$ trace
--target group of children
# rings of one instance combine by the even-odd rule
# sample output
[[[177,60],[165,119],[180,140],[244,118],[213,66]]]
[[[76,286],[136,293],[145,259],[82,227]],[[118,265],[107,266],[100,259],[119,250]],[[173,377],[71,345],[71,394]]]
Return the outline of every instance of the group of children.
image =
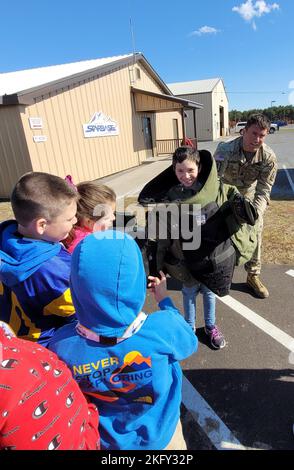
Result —
[[[215,323],[215,296],[207,287],[194,279],[183,287],[184,318],[167,295],[165,274],[162,270],[158,276],[149,276],[147,285],[142,255],[136,242],[128,234],[110,229],[115,215],[115,193],[108,187],[89,182],[74,185],[71,180],[39,172],[31,172],[22,176],[12,192],[11,203],[16,220],[3,222],[0,226],[0,341],[2,365],[0,372],[0,413],[4,417],[0,425],[0,448],[42,449],[46,448],[99,449],[96,405],[99,412],[99,431],[102,449],[186,449],[180,422],[181,389],[182,375],[179,362],[197,351],[197,338],[195,334],[196,295],[203,292],[205,328],[213,347],[217,349],[225,347],[225,340]],[[201,186],[197,182],[201,167],[197,150],[184,147],[173,155],[173,166],[179,185],[167,194],[171,201],[188,192],[197,192]],[[148,286],[152,290],[159,309],[151,315],[142,311]],[[71,440],[73,425],[83,430],[76,438]],[[27,428],[25,432],[11,433],[13,427]],[[66,406],[58,406],[64,393]],[[24,387],[15,386],[23,376]],[[77,388],[71,377],[79,384]]]

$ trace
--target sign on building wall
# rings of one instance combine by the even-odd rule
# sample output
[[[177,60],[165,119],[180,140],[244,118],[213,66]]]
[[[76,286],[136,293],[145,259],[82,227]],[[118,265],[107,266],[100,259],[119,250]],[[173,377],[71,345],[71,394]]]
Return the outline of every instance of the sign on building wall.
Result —
[[[47,136],[43,135],[35,135],[34,137],[33,135],[33,140],[35,143],[46,142],[47,140]]]
[[[117,122],[113,120],[108,116],[107,116],[101,112],[96,112],[92,117],[88,124],[83,124],[84,137],[88,138],[95,137],[111,136],[115,135],[119,135],[119,128]]]
[[[33,129],[42,129],[43,127],[43,122],[41,117],[31,117],[30,119],[29,117],[30,128]]]

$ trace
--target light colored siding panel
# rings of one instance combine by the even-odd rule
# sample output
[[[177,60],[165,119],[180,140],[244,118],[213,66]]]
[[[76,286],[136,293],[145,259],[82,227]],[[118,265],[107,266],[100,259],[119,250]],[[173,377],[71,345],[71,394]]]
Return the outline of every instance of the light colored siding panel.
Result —
[[[0,197],[3,198],[9,197],[12,189],[19,177],[26,172],[31,171],[32,168],[23,128],[22,117],[24,109],[20,106],[14,106],[8,107],[4,106],[0,108],[0,165],[1,169],[0,174]]]
[[[119,72],[116,73],[117,77],[118,87],[115,82],[115,77],[113,77],[112,84],[112,91],[115,98],[115,104],[120,111],[120,132],[121,134],[123,159],[127,167],[131,167],[134,166],[134,152],[132,149],[133,145],[132,126],[132,109],[131,98],[129,88],[129,80],[126,68],[119,73]],[[115,164],[118,164],[117,160]]]
[[[177,119],[178,123],[179,138],[182,139],[182,122],[181,113],[179,112],[171,112],[165,113],[158,113],[156,118],[157,122],[157,129],[156,133],[157,137],[158,140],[165,139],[173,139],[174,137],[173,126],[173,119]]]
[[[70,93],[67,88],[63,93],[59,95],[60,101],[60,108],[62,108],[62,112],[64,116],[63,123],[63,131],[64,137],[67,143],[68,153],[68,158],[71,166],[76,166],[74,139],[73,135],[77,131],[74,129],[72,111],[71,113],[70,99],[69,97]],[[65,164],[64,166],[65,171],[66,173]]]
[[[81,138],[84,144],[85,152],[83,156],[83,162],[86,161],[88,165],[83,164],[85,172],[87,167],[88,172],[86,178],[89,179],[90,175],[95,175],[94,170],[94,156],[93,149],[91,145],[91,139],[87,139],[82,136]],[[88,102],[87,98],[87,94],[86,81],[79,87],[80,93],[81,103],[84,110],[84,118],[81,116],[79,116],[80,122],[81,127],[80,132],[82,132],[82,125],[88,123],[91,118],[93,114]]]
[[[77,122],[75,121],[73,100],[74,94],[71,87],[67,92],[63,93],[63,97],[66,114],[66,123],[65,130],[68,138],[69,154],[68,161],[69,159],[69,166],[70,170],[75,169],[75,173],[80,174],[82,179],[84,173],[81,169],[80,161],[81,159],[81,155],[79,151],[78,136],[78,132],[81,132],[81,130],[77,128]],[[68,171],[64,162],[65,170],[66,174],[68,174]]]
[[[68,122],[68,118],[67,111],[65,107],[64,97],[65,89],[64,91],[56,93],[54,98],[55,102],[54,106],[55,112],[55,117],[59,139],[58,140],[59,145],[56,145],[55,150],[55,159],[58,160],[57,169],[58,172],[61,177],[64,177],[67,171],[65,161],[71,161],[71,146],[69,134],[67,131]]]
[[[130,92],[130,84],[128,78],[127,69],[125,69],[122,78],[121,91],[118,90],[120,96],[121,114],[121,120],[123,127],[124,145],[125,143],[124,151],[126,155],[126,161],[128,166],[132,167],[138,164],[138,158],[135,152],[134,141],[134,136],[133,134],[135,131],[132,124],[133,116],[133,107],[132,96]]]
[[[181,98],[197,102],[203,104],[203,109],[196,109],[196,119],[197,139],[200,141],[213,140],[213,133],[212,110],[212,102],[211,93],[200,93],[202,94],[197,94],[181,95]],[[188,116],[186,120],[186,128],[187,136],[191,137],[194,136],[193,114],[191,110],[187,110],[189,111],[185,111]]]
[[[26,118],[24,123],[24,127],[26,130],[26,134],[28,142],[29,148],[34,147],[34,157],[32,157],[33,169],[35,170],[34,160],[37,162],[36,169],[38,172],[43,166],[47,169],[43,171],[48,171],[48,162],[45,151],[44,152],[44,147],[43,143],[33,143],[33,136],[42,135],[44,134],[44,129],[31,129],[29,123],[29,117],[42,117],[43,121],[43,127],[44,125],[44,116],[40,114],[37,108],[36,104],[33,106],[26,109]],[[43,150],[44,155],[43,156],[41,150]]]
[[[108,115],[113,119],[118,122],[120,133],[119,136],[108,136],[101,138],[101,142],[103,145],[102,153],[96,156],[104,163],[104,174],[110,174],[115,172],[118,165],[116,158],[116,152],[118,141],[121,143],[121,149],[123,152],[123,134],[122,123],[118,121],[118,114],[120,110],[120,106],[117,102],[116,87],[113,86],[113,80],[115,79],[117,87],[120,87],[120,83],[121,75],[114,72],[116,76],[109,74],[103,77],[103,80],[98,80],[97,84],[101,83],[102,87],[100,95],[103,99],[103,105],[104,113]],[[110,96],[112,98],[107,104],[105,101],[105,97]]]
[[[51,94],[49,99],[44,102],[48,116],[48,130],[51,134],[52,129],[52,136],[50,136],[50,146],[51,144],[50,158],[55,166],[55,171],[60,177],[70,173],[71,169],[71,155],[68,154],[67,143],[64,137],[65,128],[64,117],[65,112],[63,104],[63,97],[60,96],[61,94],[55,92]],[[50,121],[49,119],[50,114]]]
[[[91,158],[91,174],[107,174],[107,169],[105,160],[100,156],[104,154],[104,145],[103,138],[86,138],[82,137],[85,141],[85,144],[87,148],[86,157],[90,152]],[[85,81],[85,86],[86,98],[85,103],[87,114],[86,122],[89,122],[93,115],[97,111],[102,111],[101,106],[97,106],[97,102],[91,94],[91,86],[89,81]],[[103,88],[102,84],[98,82],[99,92],[99,96],[103,92]],[[98,159],[96,158],[98,154]]]
[[[196,111],[197,129],[197,134],[198,140],[214,140],[220,137],[221,128],[220,121],[220,106],[224,107],[224,129],[225,135],[228,131],[228,102],[224,87],[223,82],[220,80],[215,87],[212,92],[207,93],[191,94],[179,95],[183,98],[192,100],[203,104],[204,108]],[[191,133],[193,136],[193,126],[192,111],[187,111],[188,117],[186,121],[187,129],[187,135]]]
[[[115,151],[119,140],[121,140],[121,135],[117,136],[107,136],[93,139],[93,143],[95,143],[96,151],[96,157],[97,167],[103,175],[111,174],[116,171],[117,163],[115,157]],[[94,82],[99,93],[96,100],[95,111],[101,111],[106,115],[117,121],[121,132],[121,127],[117,117],[117,109],[115,112],[114,108],[116,97],[112,89],[112,79],[111,75],[104,75]],[[107,103],[107,96],[109,98]]]
[[[71,174],[76,182],[89,179],[93,180],[137,165],[144,160],[149,152],[146,151],[142,129],[142,117],[144,113],[136,113],[134,108],[133,97],[130,91],[130,85],[150,91],[163,92],[161,87],[140,63],[135,66],[140,68],[141,78],[130,82],[130,67],[118,67],[110,73],[102,73],[90,79],[82,80],[57,92],[52,91],[45,96],[35,97],[35,103],[27,107],[21,118],[24,145],[27,141],[27,153],[30,157],[32,169],[36,171],[46,171],[63,177],[67,174]],[[118,123],[120,131],[119,136],[111,136],[91,138],[84,138],[82,125],[88,123],[94,113],[100,111],[109,116]],[[173,138],[172,118],[178,117],[180,137],[182,132],[181,117],[179,111],[159,113],[146,113],[151,120],[153,147],[156,156],[156,139],[163,138]],[[13,138],[9,139],[9,131],[5,130],[6,134],[0,133],[0,147],[4,149],[3,154],[8,155],[13,144]],[[37,130],[30,129],[28,118],[37,116],[42,117],[45,128]],[[42,143],[33,143],[33,135],[47,135],[47,141]],[[16,155],[14,164],[29,171],[28,165],[21,166],[20,155]],[[10,170],[11,164],[6,172],[11,174],[8,179],[13,177],[14,171]],[[154,100],[150,96],[148,100]]]
[[[142,124],[142,119],[143,113],[135,113],[135,105],[134,98],[132,95],[132,113],[133,133],[134,131],[132,145],[134,155],[136,155],[137,160],[136,164],[140,163],[146,159],[147,153],[145,149],[144,138]]]
[[[149,74],[145,68],[140,64],[136,64],[136,67],[139,67],[141,72],[141,78],[135,81],[134,85],[135,87],[154,92],[158,92],[163,93],[163,91],[161,87]]]
[[[137,156],[135,152],[132,122],[133,117],[132,108],[132,99],[130,91],[130,86],[128,70],[125,67],[120,73],[119,88],[113,79],[113,88],[115,88],[116,98],[116,105],[120,128],[121,146],[117,155],[118,164],[120,165],[120,169],[124,169],[128,167],[132,167],[138,164]]]
[[[90,174],[90,170],[89,159],[85,158],[86,152],[86,139],[82,138],[79,138],[80,133],[82,133],[82,125],[87,123],[90,118],[86,115],[84,103],[81,95],[82,91],[81,91],[83,83],[79,82],[78,86],[74,86],[71,93],[73,112],[73,116],[76,128],[76,139],[78,148],[78,152],[79,158],[78,157],[77,167],[74,172],[75,176],[75,180],[77,180],[77,174],[80,180],[86,180]]]
[[[79,126],[79,121],[77,118],[77,113],[81,115],[81,110],[79,110],[77,97],[76,92],[77,87],[71,87],[68,95],[70,115],[70,125],[71,135],[73,143],[73,157],[70,166],[70,171],[74,176],[74,181],[78,180],[77,179],[77,175],[80,175],[80,180],[85,180],[85,174],[84,167],[82,164],[83,159],[82,140],[78,138],[80,131],[81,133],[82,125]]]
[[[52,93],[49,95],[47,95],[46,99],[43,101],[45,118],[46,118],[46,131],[48,134],[48,139],[46,143],[49,161],[53,163],[49,166],[54,165],[54,172],[61,176],[66,172],[66,168],[63,164],[62,153],[62,144],[61,140],[62,136],[59,131],[57,117],[57,110],[55,104],[57,102],[57,98],[56,93]],[[67,170],[67,175],[69,172]]]
[[[62,93],[53,92],[48,101],[46,99],[45,105],[46,109],[50,109],[52,111],[51,118],[47,123],[48,129],[50,136],[50,144],[45,143],[44,147],[51,147],[53,151],[48,152],[50,161],[47,166],[51,173],[57,174],[62,177],[69,173],[69,172],[64,163],[64,157],[69,158],[69,154],[68,145],[65,134],[65,127],[64,116],[65,116]],[[39,149],[42,150],[41,145],[37,144]],[[49,108],[51,103],[51,109]]]
[[[43,146],[44,143],[37,144],[33,142],[33,135],[39,135],[44,134],[44,129],[38,130],[32,129],[30,128],[29,119],[31,117],[40,117],[44,118],[44,116],[39,116],[36,110],[35,105],[29,106],[31,107],[26,107],[25,112],[21,117],[27,145],[30,157],[33,172],[34,171],[43,171],[48,172],[48,166],[47,162],[45,158],[41,158],[39,154],[40,148],[38,150],[37,145]]]
[[[97,146],[101,152],[101,146],[98,141],[96,143],[97,138],[86,138],[80,137],[85,139],[86,153],[85,157],[88,158],[90,157],[90,164],[91,174],[95,175],[97,171]],[[91,85],[90,80],[85,81],[84,89],[85,91],[84,96],[86,112],[87,115],[85,123],[87,124],[92,117],[95,111],[99,111],[99,109],[96,109],[96,102],[95,98],[91,92]],[[99,165],[99,171],[104,172],[105,170],[104,166]]]
[[[89,121],[94,112],[101,111],[118,122],[120,130],[120,136],[86,139],[82,136],[87,154],[91,153],[93,168],[90,177],[94,174],[97,177],[106,175],[137,164],[137,157],[134,157],[132,130],[131,122],[132,120],[131,105],[128,73],[122,70],[118,70],[110,74],[102,75],[97,79],[85,84],[82,101],[85,109],[86,117],[81,124]]]
[[[219,81],[212,94],[212,104],[214,119],[214,137],[215,139],[221,136],[220,113],[219,114],[220,106],[224,108],[224,127],[223,125],[224,135],[225,135],[229,132],[228,119],[228,102],[224,87],[222,81]]]
[[[59,162],[55,152],[52,152],[52,143],[55,142],[56,137],[56,133],[52,136],[47,132],[50,131],[48,124],[48,115],[47,110],[48,106],[46,106],[47,100],[43,98],[44,99],[37,100],[35,104],[27,108],[28,117],[41,117],[43,121],[43,129],[37,130],[33,130],[28,127],[27,133],[27,137],[30,143],[30,146],[34,148],[32,156],[33,165],[34,171],[45,171],[45,172],[61,174],[62,169],[58,168],[59,166]],[[46,135],[47,139],[46,143],[33,143],[33,135]]]
[[[36,162],[34,166],[35,171],[43,170],[41,171],[51,172],[55,169],[56,165],[55,155],[52,152],[52,139],[50,135],[48,135],[48,116],[46,110],[45,102],[44,97],[41,99],[32,106],[27,108],[27,114],[28,118],[33,117],[41,117],[43,121],[43,129],[35,130],[28,128],[27,133],[27,137],[30,141],[30,143],[34,148],[36,156]],[[41,143],[31,143],[34,135],[45,135],[47,138],[47,143],[45,146]]]

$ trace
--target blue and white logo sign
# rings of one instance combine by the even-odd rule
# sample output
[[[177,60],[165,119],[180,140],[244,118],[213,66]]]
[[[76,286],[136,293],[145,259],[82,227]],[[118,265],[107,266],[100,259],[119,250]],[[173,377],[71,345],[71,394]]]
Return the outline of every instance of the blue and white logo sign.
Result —
[[[83,124],[84,137],[88,138],[95,137],[111,136],[115,135],[119,135],[119,128],[117,122],[113,120],[108,116],[107,116],[101,112],[96,112],[91,119],[88,124]]]

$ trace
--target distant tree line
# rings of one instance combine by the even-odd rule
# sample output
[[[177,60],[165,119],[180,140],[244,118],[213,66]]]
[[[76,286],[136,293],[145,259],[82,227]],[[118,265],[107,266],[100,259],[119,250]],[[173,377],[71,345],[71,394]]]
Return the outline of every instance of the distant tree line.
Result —
[[[277,120],[284,121],[290,123],[294,122],[294,106],[290,105],[285,106],[273,106],[268,108],[262,109],[254,109],[243,111],[233,110],[229,112],[229,119],[231,122],[246,121],[251,114],[260,113],[265,114],[272,122]]]

